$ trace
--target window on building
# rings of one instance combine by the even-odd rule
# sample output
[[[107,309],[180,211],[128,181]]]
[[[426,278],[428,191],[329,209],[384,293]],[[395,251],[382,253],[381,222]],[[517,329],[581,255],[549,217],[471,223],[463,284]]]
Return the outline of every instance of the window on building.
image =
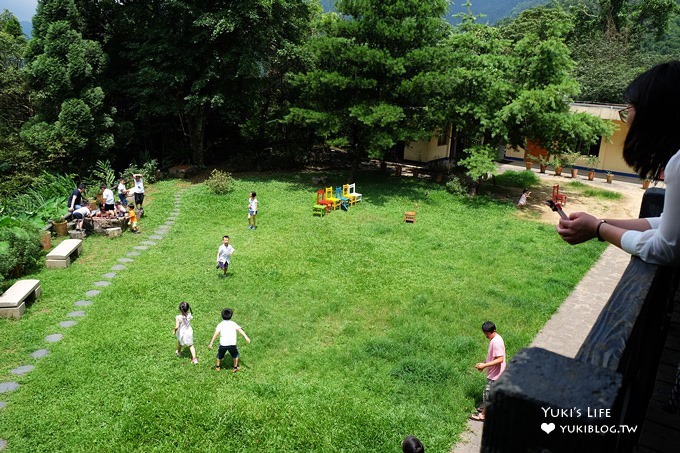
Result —
[[[437,138],[437,146],[443,146],[447,144],[447,131],[445,128],[444,130],[440,132]]]

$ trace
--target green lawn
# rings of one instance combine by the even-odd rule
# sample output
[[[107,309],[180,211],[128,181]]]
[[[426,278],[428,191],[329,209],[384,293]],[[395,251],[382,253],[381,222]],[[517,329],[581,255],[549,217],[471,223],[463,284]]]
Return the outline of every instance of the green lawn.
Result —
[[[485,377],[473,368],[485,356],[487,343],[481,331],[482,321],[493,320],[504,338],[510,356],[527,345],[604,249],[597,241],[574,248],[561,241],[552,227],[518,217],[515,202],[498,202],[482,197],[472,200],[456,198],[433,183],[362,173],[356,183],[365,200],[355,207],[319,219],[311,216],[314,193],[310,175],[239,176],[234,192],[226,196],[212,195],[204,186],[166,180],[149,188],[141,235],[125,234],[119,238],[90,237],[85,241],[84,254],[67,270],[44,270],[32,277],[42,281],[43,298],[28,309],[21,320],[0,320],[0,382],[17,380],[22,388],[0,396],[8,405],[0,411],[0,438],[7,439],[9,452],[66,451],[400,451],[400,442],[408,433],[420,437],[429,451],[448,451],[464,428],[468,416],[480,399]],[[167,220],[175,193],[182,193],[181,214],[169,234],[122,269],[72,328],[59,327],[94,283]],[[214,372],[214,352],[206,348],[224,306],[235,309],[234,319],[253,340],[249,345],[239,336],[242,373]],[[174,317],[182,300],[192,304],[199,365],[191,365],[188,354],[175,358]],[[214,259],[223,234],[230,234],[235,251],[228,279],[219,279]],[[251,190],[257,191],[261,209],[256,232],[246,229],[247,197]],[[28,363],[37,366],[31,373],[16,377],[9,370]],[[418,204],[416,224],[404,224],[402,214]],[[47,357],[32,360],[30,353],[45,347],[51,351]],[[62,342],[47,345],[45,335],[64,333]],[[344,175],[336,174],[329,180],[339,184]]]

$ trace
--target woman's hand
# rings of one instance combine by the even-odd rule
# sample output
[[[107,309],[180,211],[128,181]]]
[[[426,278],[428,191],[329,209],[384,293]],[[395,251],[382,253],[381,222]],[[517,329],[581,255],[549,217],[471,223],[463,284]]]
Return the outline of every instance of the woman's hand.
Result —
[[[571,213],[568,219],[560,219],[557,226],[557,233],[567,242],[573,245],[588,241],[596,236],[597,228],[600,221],[599,219],[589,214],[582,212]]]

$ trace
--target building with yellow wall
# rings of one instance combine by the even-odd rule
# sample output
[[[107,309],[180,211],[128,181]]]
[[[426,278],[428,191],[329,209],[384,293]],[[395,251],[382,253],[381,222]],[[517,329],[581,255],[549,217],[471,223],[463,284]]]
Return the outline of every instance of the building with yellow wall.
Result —
[[[618,111],[626,106],[620,105],[572,103],[569,108],[575,113],[584,112],[612,122],[616,125],[616,130],[610,139],[600,138],[599,147],[592,147],[589,152],[594,155],[596,152],[599,160],[596,170],[603,172],[611,171],[616,174],[631,176],[636,176],[635,171],[623,160],[623,145],[628,129],[627,125],[621,121]],[[426,163],[451,157],[451,127],[445,132],[433,137],[428,141],[413,142],[407,145],[404,150],[404,160]],[[504,157],[511,160],[524,160],[526,150],[506,148],[504,152]],[[576,162],[575,166],[584,169],[589,167],[585,158]]]

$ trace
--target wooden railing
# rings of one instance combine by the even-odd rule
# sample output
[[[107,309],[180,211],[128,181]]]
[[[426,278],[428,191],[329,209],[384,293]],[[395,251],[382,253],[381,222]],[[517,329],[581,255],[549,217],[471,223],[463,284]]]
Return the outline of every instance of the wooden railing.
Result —
[[[495,384],[492,390],[482,437],[482,452],[629,452],[635,447],[651,393],[670,318],[671,309],[679,278],[678,267],[666,267],[648,264],[633,256],[618,284],[576,356],[572,359],[540,348],[523,349],[513,357],[504,373]],[[664,191],[660,189],[648,189],[643,198],[640,217],[658,216],[662,210]]]

